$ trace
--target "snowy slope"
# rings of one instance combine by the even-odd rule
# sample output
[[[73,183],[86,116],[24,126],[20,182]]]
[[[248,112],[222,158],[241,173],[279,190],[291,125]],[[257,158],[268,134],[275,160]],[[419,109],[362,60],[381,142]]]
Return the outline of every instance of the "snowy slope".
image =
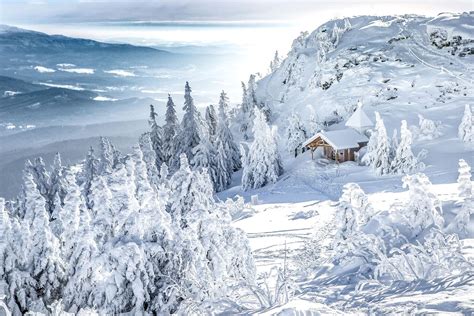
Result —
[[[249,202],[252,196],[259,196],[254,214],[245,214],[234,224],[247,232],[256,260],[259,272],[270,272],[272,267],[287,267],[292,273],[297,289],[293,298],[287,303],[270,308],[257,309],[261,314],[298,315],[343,314],[430,313],[447,314],[451,312],[469,314],[473,312],[474,271],[466,271],[465,275],[431,282],[396,282],[387,288],[369,280],[363,289],[358,289],[358,282],[342,285],[331,279],[331,272],[339,268],[328,265],[326,247],[334,237],[336,226],[337,201],[345,183],[356,182],[369,196],[369,200],[378,211],[388,210],[393,204],[406,202],[408,195],[399,175],[376,176],[370,168],[351,162],[336,164],[317,159],[313,161],[309,152],[295,158],[285,153],[285,130],[288,125],[287,119],[293,113],[297,113],[309,131],[312,118],[330,130],[343,129],[346,120],[356,108],[358,99],[362,101],[364,110],[373,122],[375,110],[381,113],[390,138],[394,129],[400,129],[400,120],[407,120],[415,136],[413,147],[414,154],[427,149],[425,173],[434,185],[433,192],[441,200],[446,227],[452,222],[458,202],[456,181],[458,162],[461,157],[474,167],[474,152],[472,147],[461,142],[456,135],[465,104],[474,104],[474,46],[474,13],[454,14],[445,13],[434,18],[414,16],[357,17],[331,21],[322,25],[310,34],[304,34],[295,40],[291,50],[278,68],[258,82],[257,96],[259,102],[266,103],[272,109],[271,123],[278,127],[285,171],[276,183],[257,190],[243,191],[237,186],[219,195],[222,199],[241,193]],[[417,138],[418,114],[440,123],[441,136],[431,139]],[[474,219],[471,214],[468,238],[461,241],[465,255],[473,262]],[[315,260],[308,263],[308,256]]]

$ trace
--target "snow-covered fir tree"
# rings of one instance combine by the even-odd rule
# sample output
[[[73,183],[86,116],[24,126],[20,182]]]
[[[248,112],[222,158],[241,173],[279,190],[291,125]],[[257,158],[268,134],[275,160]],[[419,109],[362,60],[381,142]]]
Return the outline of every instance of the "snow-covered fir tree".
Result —
[[[389,173],[390,169],[390,145],[384,123],[378,112],[375,112],[376,121],[374,130],[373,130],[368,143],[367,147],[367,151],[362,160],[367,165],[372,167],[376,174],[381,175]]]
[[[49,215],[46,209],[46,202],[35,184],[33,175],[26,171],[24,175],[25,201],[24,201],[26,210],[24,220],[25,229],[29,230],[27,251],[29,260],[29,273],[34,282],[34,287],[38,296],[40,301],[36,302],[44,311],[46,306],[50,304],[55,300],[59,299],[65,277],[64,264],[60,255],[60,245],[58,240],[51,230],[49,224]]]
[[[198,115],[198,112],[191,95],[191,88],[186,81],[184,98],[185,100],[183,109],[184,111],[184,115],[181,124],[180,133],[176,135],[175,152],[172,165],[173,169],[177,169],[179,167],[180,155],[184,153],[191,162],[194,156],[193,152],[193,148],[199,144],[201,139],[201,126],[200,119]]]
[[[51,171],[49,192],[48,194],[50,202],[50,207],[49,212],[52,213],[54,209],[57,204],[62,202],[66,194],[66,189],[63,174],[64,168],[62,165],[61,157],[60,153],[56,153],[54,158],[52,171]],[[55,199],[59,196],[59,200]]]
[[[279,56],[278,51],[275,51],[274,57],[272,61],[270,63],[270,73],[272,73],[277,70],[280,65],[281,61]]]
[[[301,147],[304,141],[306,140],[307,136],[305,128],[301,121],[300,117],[294,112],[288,119],[288,125],[286,130],[287,146],[287,151],[296,157],[301,150]]]
[[[444,220],[442,216],[442,207],[441,203],[437,197],[432,191],[432,185],[429,179],[425,174],[417,173],[417,174],[404,176],[403,181],[403,187],[408,188],[408,192],[409,196],[406,205],[403,206],[404,211],[402,213],[405,218],[407,223],[411,228],[412,237],[415,238],[419,236],[422,232],[429,228],[434,227],[441,229],[444,224]]]
[[[418,115],[419,121],[419,125],[417,130],[416,128],[417,134],[417,139],[422,140],[430,140],[438,138],[441,134],[440,127],[440,122],[436,122],[432,120],[425,118],[420,114]]]
[[[254,135],[254,140],[251,145],[248,153],[242,153],[247,156],[243,160],[243,169],[242,186],[244,190],[259,188],[270,183],[275,183],[277,179],[282,172],[282,165],[277,146],[277,144],[274,133],[267,123],[264,115],[260,110],[256,109],[253,129]]]
[[[466,143],[473,143],[474,141],[474,119],[472,113],[471,108],[469,104],[466,104],[465,107],[464,113],[460,124],[458,128],[458,136],[460,140]]]
[[[357,183],[348,183],[343,186],[343,191],[338,203],[338,211],[336,217],[336,221],[338,225],[332,247],[335,252],[334,259],[338,262],[347,256],[353,251],[357,251],[361,249],[355,249],[359,246],[356,236],[365,224],[366,225],[375,213],[364,192]]]
[[[219,145],[218,142],[221,142],[224,149],[228,158],[231,161],[232,171],[236,171],[241,168],[240,153],[239,148],[235,142],[233,135],[229,127],[229,121],[227,116],[228,100],[227,94],[223,90],[220,95],[218,106],[218,121],[216,133],[217,133],[216,140],[216,149]]]
[[[156,153],[153,149],[152,141],[151,140],[150,133],[145,133],[140,136],[139,141],[139,146],[143,156],[143,159],[146,165],[148,179],[153,187],[156,189],[158,187],[160,180],[159,172],[156,163]]]
[[[87,154],[85,161],[84,160],[82,171],[80,175],[79,179],[78,179],[82,187],[83,195],[85,199],[87,207],[92,208],[91,203],[89,199],[89,196],[91,192],[91,185],[93,180],[97,177],[98,173],[99,160],[94,156],[94,150],[91,145]]]
[[[412,135],[407,126],[407,123],[404,119],[401,123],[400,134],[400,141],[396,151],[395,156],[391,163],[390,167],[393,173],[400,174],[406,174],[414,172],[423,168],[423,163],[419,162],[417,157],[413,153],[411,148],[412,140]]]
[[[212,105],[210,105],[206,107],[205,116],[205,120],[208,128],[210,139],[213,140],[215,136],[217,127],[217,116],[214,105],[210,104]]]
[[[168,95],[168,99],[166,107],[165,121],[165,125],[163,127],[163,150],[165,162],[169,164],[171,159],[175,154],[175,138],[179,131],[179,124],[176,112],[175,105],[171,96],[172,95]]]
[[[467,162],[463,159],[460,159],[459,161],[458,176],[457,181],[459,193],[459,198],[463,200],[463,199],[467,199],[471,198],[473,194],[471,176],[471,168]]]
[[[150,105],[150,115],[149,119],[150,131],[150,136],[152,147],[155,152],[156,165],[159,169],[161,165],[165,158],[164,156],[163,145],[163,133],[162,129],[158,124],[156,120],[157,116],[153,105]]]
[[[97,171],[99,175],[107,174],[111,173],[116,159],[115,156],[115,149],[108,138],[104,137],[100,137],[99,150],[100,148],[99,155],[99,162],[97,167]]]
[[[205,135],[207,136],[201,138],[200,142],[197,146],[193,148],[193,153],[194,157],[191,163],[194,169],[202,171],[202,170],[206,169],[210,177],[215,189],[217,190],[217,154],[213,143],[209,139],[210,135]]]

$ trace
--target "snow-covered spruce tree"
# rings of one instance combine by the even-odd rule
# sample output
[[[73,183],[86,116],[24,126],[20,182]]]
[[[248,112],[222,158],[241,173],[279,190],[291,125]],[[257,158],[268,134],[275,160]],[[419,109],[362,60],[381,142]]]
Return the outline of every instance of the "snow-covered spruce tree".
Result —
[[[432,120],[426,118],[419,114],[418,116],[419,118],[418,134],[417,137],[420,140],[430,140],[438,138],[441,134],[440,127],[440,122],[435,122]]]
[[[217,134],[216,139],[221,141],[229,159],[231,159],[232,171],[236,171],[241,168],[240,153],[239,147],[237,145],[234,141],[234,138],[231,131],[229,127],[229,121],[227,115],[227,108],[229,107],[228,103],[229,101],[226,93],[223,90],[220,95],[218,106],[218,120],[216,132]],[[216,144],[216,148],[218,147]]]
[[[200,143],[201,137],[201,128],[197,109],[191,95],[191,88],[186,81],[184,98],[185,100],[183,110],[185,111],[181,124],[180,133],[176,137],[176,143],[175,153],[173,159],[172,168],[175,169],[179,168],[180,155],[184,153],[191,162],[194,156],[192,150]]]
[[[175,105],[171,96],[172,95],[168,95],[168,99],[166,107],[167,107],[165,117],[165,124],[163,127],[163,143],[164,161],[168,164],[170,164],[171,159],[175,156],[175,138],[179,131],[179,124],[178,119],[176,114]]]
[[[397,129],[394,129],[392,135],[392,137],[390,141],[390,149],[389,160],[392,162],[396,155],[396,151],[398,147],[399,143],[398,137],[398,133]]]
[[[460,140],[466,143],[473,143],[474,141],[474,117],[473,119],[471,108],[469,104],[466,104],[465,107],[464,113],[460,124],[458,130],[458,136]]]
[[[35,297],[27,298],[27,302],[35,304],[34,309],[40,312],[44,312],[46,306],[50,305],[53,301],[60,299],[60,296],[65,278],[64,264],[61,259],[59,242],[52,232],[49,225],[49,215],[46,209],[46,203],[35,184],[33,175],[25,171],[24,178],[25,201],[24,202],[26,211],[23,221],[24,229],[29,230],[27,250],[29,275],[33,278],[37,297],[39,300],[35,302]]]
[[[282,172],[282,165],[277,146],[277,143],[273,132],[267,123],[264,114],[259,110],[255,108],[255,118],[253,126],[254,140],[251,145],[245,161],[242,180],[242,186],[244,190],[254,189],[262,187],[270,183],[275,183],[278,177]]]
[[[30,230],[24,222],[15,216],[8,217],[3,213],[5,240],[2,267],[1,283],[4,287],[6,296],[5,300],[9,309],[13,315],[22,315],[27,311],[32,301],[38,301],[38,295],[36,289],[37,282],[32,276],[30,272],[31,265],[29,256]]]
[[[338,262],[345,259],[350,256],[362,256],[369,251],[365,247],[366,238],[359,233],[363,226],[368,223],[371,218],[375,213],[363,190],[355,183],[346,183],[343,188],[343,192],[339,200],[338,209],[336,221],[338,225],[335,237],[332,246],[335,253],[334,259]]]
[[[407,126],[407,122],[403,119],[401,123],[400,134],[400,141],[396,151],[395,156],[391,163],[390,167],[393,173],[400,174],[408,174],[414,172],[418,170],[423,169],[424,165],[423,163],[418,161],[417,157],[415,157],[411,149],[412,139],[412,135]]]
[[[85,159],[83,165],[82,170],[78,178],[78,182],[81,186],[82,190],[82,194],[84,197],[87,207],[90,208],[92,207],[91,201],[89,200],[89,196],[91,193],[91,185],[93,180],[97,177],[98,173],[99,160],[95,157],[93,149],[91,145]]]
[[[206,107],[205,116],[205,120],[208,128],[209,134],[210,139],[213,141],[216,133],[217,123],[217,115],[215,109],[215,108],[212,104]]]
[[[98,176],[92,181],[90,199],[92,207],[91,209],[93,229],[95,230],[95,238],[97,241],[99,248],[110,238],[114,237],[114,229],[115,223],[112,211],[112,194],[109,188],[105,176]]]
[[[66,194],[65,181],[64,183],[63,168],[60,153],[56,153],[54,159],[53,166],[50,177],[50,186],[48,196],[50,201],[50,207],[49,212],[52,213],[57,203],[62,203],[63,200]],[[56,200],[57,195],[59,197],[59,201]]]
[[[99,162],[97,166],[97,171],[99,175],[110,174],[112,171],[114,166],[115,154],[115,149],[108,138],[104,137],[100,137],[100,141],[99,146],[100,150],[99,153]]]
[[[459,198],[463,200],[466,199],[472,198],[473,192],[472,188],[471,173],[471,168],[467,162],[463,159],[460,159],[459,162],[458,174],[459,174],[457,179],[459,194]]]
[[[67,189],[67,193],[64,199],[64,204],[60,213],[58,219],[62,226],[59,230],[59,234],[62,247],[63,258],[69,258],[74,250],[75,243],[74,239],[79,229],[81,213],[87,211],[85,205],[80,189],[76,182],[76,177],[71,169],[66,170],[65,179]]]
[[[387,134],[384,123],[378,112],[375,112],[376,121],[374,129],[370,137],[367,148],[367,152],[363,157],[362,161],[369,166],[371,166],[377,175],[381,175],[389,173],[390,169],[390,145],[388,139]]]
[[[274,57],[272,61],[270,63],[270,73],[272,73],[277,70],[280,65],[281,61],[279,56],[278,51],[275,51]]]
[[[140,149],[143,154],[143,160],[146,164],[147,174],[148,179],[153,188],[156,190],[160,183],[160,177],[158,169],[156,163],[156,152],[153,150],[152,143],[150,136],[150,133],[145,133],[140,136],[139,141],[139,145]]]
[[[288,126],[286,130],[287,144],[287,151],[296,157],[301,150],[301,146],[306,139],[307,138],[306,131],[303,125],[299,116],[294,112],[288,119]]]
[[[416,238],[429,228],[434,227],[439,229],[443,228],[444,222],[442,215],[442,207],[441,203],[435,194],[431,190],[432,185],[429,179],[425,174],[418,173],[413,175],[406,175],[403,179],[403,187],[408,188],[408,192],[409,196],[408,201],[403,207],[404,211],[400,213],[406,218],[406,222],[411,228],[411,238]]]
[[[217,182],[217,153],[213,143],[207,138],[211,136],[206,134],[203,138],[202,136],[200,142],[196,147],[193,148],[193,153],[194,157],[191,163],[193,167],[193,169],[203,171],[201,170],[206,169],[209,175],[216,191],[218,189]]]
[[[150,115],[149,119],[150,131],[150,136],[152,147],[155,152],[156,160],[156,164],[157,168],[160,168],[161,164],[164,160],[163,143],[162,137],[163,132],[161,128],[156,121],[157,113],[156,113],[153,105],[150,105]]]

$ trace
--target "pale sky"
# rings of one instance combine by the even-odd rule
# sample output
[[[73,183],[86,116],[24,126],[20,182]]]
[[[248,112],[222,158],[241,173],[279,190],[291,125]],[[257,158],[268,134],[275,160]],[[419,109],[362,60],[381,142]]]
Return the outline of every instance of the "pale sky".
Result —
[[[347,16],[366,14],[382,15],[412,13],[428,15],[435,15],[440,12],[461,12],[474,10],[474,0],[455,0],[445,1],[433,0],[415,1],[405,0],[397,1],[379,0],[375,1],[327,0],[211,0],[139,0],[135,1],[115,0],[0,0],[0,23],[17,24],[87,22],[127,20],[140,21],[243,21],[272,21],[272,20],[303,23],[310,22],[316,18],[322,21],[332,18]]]

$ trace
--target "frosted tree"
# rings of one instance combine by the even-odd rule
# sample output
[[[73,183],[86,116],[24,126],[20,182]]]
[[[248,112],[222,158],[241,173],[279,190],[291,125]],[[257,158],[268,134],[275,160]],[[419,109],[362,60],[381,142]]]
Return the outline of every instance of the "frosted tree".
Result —
[[[64,178],[63,173],[63,168],[60,154],[56,153],[54,158],[53,167],[50,178],[50,186],[48,195],[51,202],[49,204],[50,208],[48,211],[52,213],[57,204],[62,202],[66,194],[66,190]],[[59,199],[56,198],[59,197]]]
[[[206,107],[205,116],[205,120],[208,128],[210,139],[213,140],[215,136],[217,127],[217,115],[214,107],[212,104]]]
[[[25,200],[26,214],[25,212],[24,223],[29,231],[28,257],[30,261],[30,275],[35,281],[36,290],[42,297],[44,306],[51,304],[53,301],[59,299],[65,277],[64,264],[61,259],[60,254],[59,241],[50,230],[49,221],[49,215],[46,209],[46,202],[35,185],[33,175],[27,172],[24,176]]]
[[[338,203],[338,211],[336,217],[336,221],[338,225],[332,247],[335,252],[334,258],[337,263],[351,256],[360,257],[358,256],[370,257],[370,251],[368,249],[367,240],[361,232],[362,228],[370,219],[374,213],[371,204],[368,202],[367,197],[360,187],[354,183],[346,183],[343,188],[343,192]]]
[[[87,207],[91,208],[91,203],[89,200],[89,196],[91,193],[91,184],[93,180],[94,180],[98,173],[98,168],[99,162],[97,158],[95,157],[93,148],[90,147],[83,165],[82,171],[80,175],[80,180],[82,187],[82,191],[86,201]]]
[[[396,155],[396,151],[398,147],[399,143],[398,137],[398,133],[397,129],[394,129],[392,135],[390,146],[390,153],[389,158],[390,156],[390,162],[391,160],[392,162]]]
[[[375,112],[376,121],[374,129],[370,137],[367,147],[367,151],[362,160],[364,163],[372,167],[376,173],[376,174],[381,175],[389,173],[390,169],[390,146],[387,135],[384,123],[378,112]]]
[[[182,120],[180,133],[176,137],[176,150],[174,158],[173,168],[176,169],[179,164],[179,157],[183,152],[191,162],[193,158],[193,148],[197,146],[200,142],[201,138],[201,134],[200,125],[197,108],[195,107],[193,99],[191,95],[191,88],[188,82],[186,82],[185,89],[185,93],[184,97],[185,101],[183,109],[185,113]]]
[[[194,156],[192,162],[193,169],[197,170],[201,170],[206,169],[209,174],[210,178],[216,189],[217,189],[217,180],[216,151],[213,145],[207,137],[203,137],[200,142],[197,146],[193,148],[193,154]]]
[[[90,199],[92,205],[91,209],[93,221],[92,221],[95,232],[96,239],[99,246],[100,247],[111,238],[114,237],[114,230],[115,226],[114,215],[112,209],[112,193],[109,188],[105,178],[103,176],[99,176],[92,181]]]
[[[287,151],[296,157],[301,149],[303,142],[307,139],[306,131],[303,125],[299,116],[294,112],[288,119],[288,126],[286,130],[287,146]]]
[[[422,169],[423,165],[414,155],[411,149],[412,139],[412,135],[407,126],[407,123],[404,119],[401,124],[400,133],[400,142],[398,146],[396,151],[395,156],[391,163],[391,169],[393,173],[400,174],[407,174]]]
[[[172,95],[168,95],[168,99],[166,107],[165,121],[165,125],[163,127],[163,149],[165,161],[169,164],[175,153],[175,138],[179,131],[179,124],[178,119],[176,113],[175,105],[171,96]]]
[[[133,226],[133,215],[139,210],[139,204],[136,198],[135,172],[133,160],[128,156],[124,161],[124,163],[118,165],[109,179],[108,183],[112,196],[111,204],[112,218],[114,222],[112,227],[114,236],[127,234]]]
[[[313,114],[311,114],[309,118],[308,125],[308,132],[309,132],[307,136],[312,136],[314,135],[322,130],[323,130],[323,126],[319,121],[317,115]]]
[[[145,162],[147,171],[147,176],[149,181],[155,189],[159,186],[160,180],[159,172],[156,163],[156,154],[152,146],[152,142],[149,133],[145,133],[140,136],[139,141],[139,146],[141,151],[143,155],[143,161]]]
[[[97,172],[101,175],[106,174],[110,174],[113,169],[115,161],[115,149],[108,138],[104,137],[100,137],[100,142],[99,146],[100,150],[99,153],[99,162],[97,168]]]
[[[64,204],[62,208],[62,211],[59,215],[59,219],[63,226],[61,230],[60,239],[62,246],[63,253],[65,258],[69,258],[73,251],[75,241],[74,238],[79,228],[81,212],[86,211],[84,202],[74,174],[70,169],[66,171],[65,179],[67,187],[67,193],[64,199]]]
[[[460,159],[459,162],[458,175],[459,173],[457,180],[458,185],[459,197],[462,199],[467,199],[471,198],[473,193],[472,190],[471,172],[471,168],[467,162],[463,159]]]
[[[419,114],[418,116],[419,118],[418,136],[417,138],[420,140],[430,140],[438,138],[441,134],[440,127],[440,122],[435,122],[431,120],[426,118]]]
[[[282,163],[278,151],[277,144],[274,133],[268,125],[265,118],[264,114],[256,108],[253,130],[254,134],[254,140],[251,145],[245,161],[242,180],[242,186],[244,190],[260,188],[267,184],[276,182],[278,177],[282,172]]]
[[[465,107],[464,113],[460,124],[458,130],[458,135],[461,140],[466,143],[473,143],[474,141],[474,117],[473,119],[471,108],[469,104],[466,104]]]
[[[155,152],[156,160],[156,165],[158,169],[164,160],[163,142],[162,129],[158,124],[156,120],[157,114],[155,110],[153,105],[150,105],[150,115],[149,119],[150,131],[150,136],[152,147]]]
[[[279,51],[275,51],[274,57],[272,61],[270,63],[270,73],[272,73],[277,70],[280,65],[281,62],[280,59],[278,52]]]
[[[442,216],[442,208],[441,203],[437,197],[432,191],[432,185],[427,176],[421,173],[412,175],[408,175],[403,178],[403,187],[408,189],[408,202],[403,206],[404,210],[402,213],[411,229],[413,236],[411,237],[417,237],[424,231],[432,227],[435,227],[441,229],[444,224],[444,220]]]
[[[239,149],[236,143],[235,143],[233,135],[229,127],[228,116],[227,118],[226,109],[228,106],[228,98],[226,93],[223,90],[220,95],[218,111],[218,121],[216,133],[216,148],[218,147],[220,142],[225,152],[228,159],[230,160],[232,171],[236,171],[241,168],[240,153]]]
[[[242,102],[240,108],[240,130],[243,135],[244,140],[248,140],[251,136],[252,122],[254,106],[250,98],[249,97],[247,88],[244,82],[242,82]]]

